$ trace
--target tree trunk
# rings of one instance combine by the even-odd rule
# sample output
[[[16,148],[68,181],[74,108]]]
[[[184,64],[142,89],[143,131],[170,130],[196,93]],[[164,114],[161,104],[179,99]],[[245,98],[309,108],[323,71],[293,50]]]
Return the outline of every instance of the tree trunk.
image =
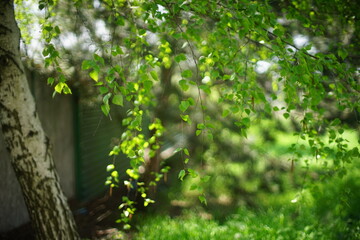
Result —
[[[20,56],[19,44],[20,42],[20,32],[15,21],[13,0],[0,0],[0,123],[4,136],[6,147],[11,156],[11,163],[15,171],[16,176],[20,184],[33,227],[35,231],[37,239],[64,239],[68,240],[75,239],[79,239],[72,214],[69,208],[65,197],[60,187],[58,175],[55,171],[51,150],[50,143],[43,130],[35,108],[35,103],[30,91]]]

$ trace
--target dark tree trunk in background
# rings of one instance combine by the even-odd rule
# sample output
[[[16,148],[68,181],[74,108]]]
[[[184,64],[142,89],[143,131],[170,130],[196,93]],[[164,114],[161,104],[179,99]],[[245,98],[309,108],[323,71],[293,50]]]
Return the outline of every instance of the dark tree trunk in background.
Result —
[[[42,128],[40,121],[36,112],[35,103],[30,91],[21,60],[19,47],[20,37],[20,32],[15,21],[13,0],[0,0],[0,123],[4,137],[6,147],[10,154],[11,158],[11,163],[15,171],[16,176],[20,184],[32,224],[36,234],[37,239],[51,240],[56,239],[63,239],[68,240],[75,239],[79,239],[72,214],[69,208],[65,197],[60,187],[59,179],[55,170],[49,141]]]
[[[163,88],[162,93],[158,96],[158,103],[159,103],[156,107],[154,111],[154,117],[160,119],[163,125],[165,125],[169,117],[170,119],[169,112],[169,97],[172,92],[171,87],[172,89],[171,82],[171,77],[173,73],[173,67],[168,68],[162,67],[161,69],[161,73],[160,77],[161,85]],[[159,173],[161,168],[160,164],[163,160],[160,155],[160,150],[158,149],[153,157],[149,157],[149,158],[145,160],[145,166],[144,181],[146,185],[150,187],[148,193],[151,198],[155,198],[156,194],[156,190],[157,186],[155,185],[149,186],[149,184],[150,182],[155,180],[155,176],[154,173]],[[155,133],[155,131],[150,131],[150,135],[153,136]]]

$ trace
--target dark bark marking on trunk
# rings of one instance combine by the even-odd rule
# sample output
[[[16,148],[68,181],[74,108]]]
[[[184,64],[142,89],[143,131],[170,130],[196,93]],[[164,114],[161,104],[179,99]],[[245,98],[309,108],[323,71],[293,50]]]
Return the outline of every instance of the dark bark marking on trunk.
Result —
[[[13,57],[17,55],[11,51],[4,49],[6,48],[0,47],[0,50],[5,54],[1,54],[6,56],[7,55],[13,56]]]
[[[29,156],[32,156],[28,153],[24,153],[20,155],[17,155],[16,160],[19,161],[24,160],[29,158]]]
[[[8,4],[11,5],[12,0],[4,0],[0,1],[0,2],[2,6],[2,7]],[[0,15],[4,16],[5,14],[6,13],[0,12]]]
[[[24,73],[23,69],[21,68],[19,63],[14,59],[14,57],[9,54],[3,54],[5,55],[0,55],[0,64],[1,68],[5,66],[5,67],[9,66],[11,62],[19,69],[21,73]],[[1,48],[0,46],[0,50],[2,50]]]
[[[3,24],[0,24],[0,29],[4,31],[0,31],[0,34],[6,34],[6,32],[8,32],[12,33],[12,30]],[[3,15],[5,14],[0,14]]]
[[[33,136],[40,134],[36,131],[33,131],[31,129],[27,135],[27,137],[35,137]]]
[[[41,179],[37,184],[36,188],[38,188],[42,186],[43,185],[45,185],[45,183],[53,180],[53,178],[48,177],[44,177],[46,178]]]
[[[0,109],[1,109],[6,112],[7,116],[7,118],[10,120],[6,121],[9,123],[3,123],[2,126],[4,127],[3,130],[4,132],[9,131],[12,129],[15,129],[19,131],[19,133],[23,135],[23,131],[22,130],[18,112],[14,109],[15,110],[12,110],[8,108],[3,104],[0,101]]]
[[[12,138],[14,139],[5,139],[5,141],[7,144],[7,149],[9,152],[10,153],[16,148],[21,148],[22,150],[22,154],[20,155],[16,155],[16,160],[17,158],[17,156],[21,156],[27,154],[29,154],[29,152],[26,147],[23,139],[17,134]],[[12,132],[11,129],[8,131],[3,131],[4,135],[10,133],[8,132]],[[2,126],[4,126],[3,124]]]

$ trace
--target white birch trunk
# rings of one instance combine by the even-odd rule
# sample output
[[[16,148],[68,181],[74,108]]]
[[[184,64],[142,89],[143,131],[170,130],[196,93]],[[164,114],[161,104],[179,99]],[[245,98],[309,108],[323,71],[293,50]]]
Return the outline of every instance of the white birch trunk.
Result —
[[[35,231],[37,239],[51,240],[54,239],[63,239],[68,240],[75,239],[79,239],[72,214],[69,208],[65,197],[60,187],[59,178],[55,171],[51,150],[50,143],[43,130],[35,108],[35,103],[30,91],[20,56],[19,44],[20,40],[20,32],[15,21],[13,0],[0,0],[0,123],[3,133],[6,147],[11,156],[11,162],[18,180],[20,184],[31,221]]]

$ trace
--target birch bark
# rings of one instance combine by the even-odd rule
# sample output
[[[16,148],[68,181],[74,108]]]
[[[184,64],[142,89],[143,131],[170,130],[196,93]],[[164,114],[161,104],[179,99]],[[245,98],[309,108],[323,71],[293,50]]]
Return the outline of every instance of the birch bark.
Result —
[[[37,114],[34,100],[31,94],[21,60],[19,47],[20,39],[20,32],[15,20],[13,0],[2,0],[0,3],[0,123],[3,133],[6,147],[10,154],[11,158],[11,162],[22,190],[25,201],[33,227],[35,231],[37,239],[42,239],[46,240],[55,239],[79,239],[72,214],[68,206],[66,198],[61,189],[58,176],[55,169],[51,151],[51,146],[47,137],[46,137]]]

